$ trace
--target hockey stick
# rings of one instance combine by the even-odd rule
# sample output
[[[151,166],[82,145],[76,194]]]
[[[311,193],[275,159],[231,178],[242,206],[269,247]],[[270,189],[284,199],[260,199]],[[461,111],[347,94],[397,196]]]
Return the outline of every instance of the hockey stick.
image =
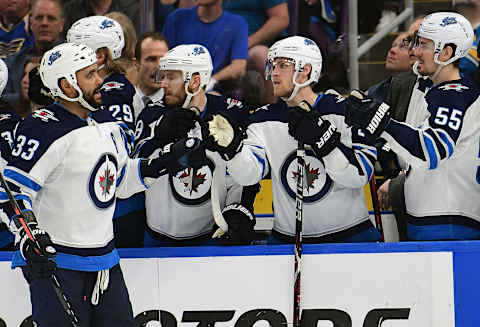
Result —
[[[381,236],[381,240],[383,243],[384,239],[384,235],[382,219],[381,214],[378,197],[377,192],[375,174],[373,173],[371,178],[369,182],[370,190],[372,200],[373,212],[374,210],[375,223],[377,230],[380,232]]]
[[[4,177],[2,172],[0,172],[0,181],[2,185],[17,216],[16,218],[18,220],[28,236],[28,238],[36,245],[35,252],[40,255],[40,246],[37,241],[34,237],[31,231],[21,214],[20,208],[11,191]],[[68,300],[65,294],[62,290],[59,281],[54,273],[51,278],[52,285],[55,292],[63,308],[68,316],[73,327],[80,327],[79,321],[74,312],[71,305]]]
[[[293,327],[300,327],[301,309],[301,271],[302,249],[303,210],[303,197],[304,181],[305,159],[305,147],[303,142],[298,141],[297,151],[296,155],[297,159],[297,177],[296,200],[296,213],[295,236],[294,259],[294,292],[293,315]],[[306,101],[302,101],[298,106],[307,112],[311,111],[311,106]]]

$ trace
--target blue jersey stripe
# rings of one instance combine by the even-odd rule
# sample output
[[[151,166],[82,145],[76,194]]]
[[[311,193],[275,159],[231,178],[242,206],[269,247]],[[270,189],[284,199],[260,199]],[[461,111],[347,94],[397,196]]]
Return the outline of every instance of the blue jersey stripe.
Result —
[[[29,178],[13,170],[9,169],[5,169],[4,172],[4,176],[13,180],[37,192],[41,189],[41,186]]]
[[[424,142],[429,158],[429,163],[430,161],[429,169],[433,170],[434,169],[438,166],[438,160],[437,156],[433,142],[430,138],[430,137],[424,134],[423,135]]]

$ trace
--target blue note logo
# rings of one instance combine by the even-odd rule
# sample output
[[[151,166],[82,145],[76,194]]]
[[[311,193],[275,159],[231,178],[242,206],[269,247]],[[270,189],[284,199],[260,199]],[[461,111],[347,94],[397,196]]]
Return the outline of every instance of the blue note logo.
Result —
[[[193,55],[195,56],[206,53],[205,49],[204,48],[199,46],[200,47],[195,47],[193,50]]]
[[[114,22],[111,20],[105,19],[100,25],[100,29],[104,29],[109,28],[114,26]]]
[[[52,65],[55,61],[61,57],[61,55],[60,51],[56,51],[52,53],[51,53],[48,60],[48,65]]]
[[[457,21],[455,17],[446,17],[442,20],[442,24],[441,22],[440,26],[444,27],[448,25],[456,24],[457,22]]]

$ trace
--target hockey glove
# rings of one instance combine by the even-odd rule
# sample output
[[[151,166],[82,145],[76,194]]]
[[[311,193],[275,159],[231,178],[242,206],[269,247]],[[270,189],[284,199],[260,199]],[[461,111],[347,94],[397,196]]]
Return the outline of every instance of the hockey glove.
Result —
[[[375,146],[377,150],[378,156],[377,160],[381,166],[383,174],[385,177],[385,179],[390,179],[395,178],[399,174],[401,170],[399,166],[396,154],[392,151],[389,145],[384,138],[379,138],[376,142]]]
[[[308,112],[298,107],[290,109],[289,124],[288,123],[289,130],[289,134],[297,140],[309,145],[310,145],[317,155],[321,157],[328,155],[335,148],[336,148],[340,141],[340,134],[335,127],[330,121],[322,119],[320,113],[315,111]]]
[[[154,129],[155,139],[158,147],[162,147],[170,143],[175,142],[182,138],[186,137],[188,132],[195,127],[195,123],[199,119],[194,111],[181,108],[176,108],[172,109],[168,109]]]
[[[225,245],[249,245],[255,238],[254,226],[256,222],[252,212],[240,204],[236,203],[226,206],[222,211],[223,216],[228,225],[228,230],[219,240],[220,244]]]
[[[246,136],[244,129],[239,125],[233,122],[233,120],[225,113],[220,113],[209,117],[202,125],[202,137],[205,142],[206,148],[211,151],[218,152],[223,159],[227,161],[232,159],[235,155],[241,151],[243,143],[243,140]]]
[[[167,173],[174,174],[186,168],[193,168],[198,169],[202,167],[206,164],[206,160],[205,149],[201,142],[198,138],[187,138],[164,146],[158,158],[146,160],[147,159],[142,160],[140,169],[143,178],[157,178]]]
[[[53,260],[57,253],[48,233],[38,227],[34,222],[27,224],[35,241],[35,242],[31,240],[27,232],[22,227],[19,231],[20,239],[19,244],[19,248],[22,256],[30,268],[32,279],[43,278],[50,278],[54,273],[56,268],[56,264]]]
[[[377,101],[367,96],[362,92],[357,90],[353,90],[345,101],[346,111],[345,121],[347,125],[357,127],[366,133],[367,138],[372,139],[378,138],[390,121],[390,107],[386,103]]]

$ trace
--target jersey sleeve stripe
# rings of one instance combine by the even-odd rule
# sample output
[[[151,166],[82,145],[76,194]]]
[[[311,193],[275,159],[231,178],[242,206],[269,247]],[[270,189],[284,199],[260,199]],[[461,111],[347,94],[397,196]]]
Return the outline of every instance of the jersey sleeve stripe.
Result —
[[[262,172],[261,176],[264,177],[265,170],[266,166],[265,159],[258,154],[254,151],[252,151],[252,153],[254,156],[262,166]]]
[[[39,184],[27,177],[13,170],[9,169],[5,169],[4,172],[4,176],[16,182],[37,192],[42,188]]]
[[[373,166],[370,161],[366,159],[365,154],[361,152],[357,152],[357,154],[361,160],[362,163],[365,170],[365,172],[368,178],[369,181],[372,176],[373,170]]]
[[[126,168],[127,167],[123,166],[117,179],[116,186],[117,188],[120,185],[125,175]]]
[[[441,130],[437,130],[437,133],[439,137],[446,145],[448,149],[448,157],[452,157],[451,156],[453,153],[454,149],[453,142],[450,136],[445,132]]]
[[[423,133],[430,136],[433,141],[433,144],[439,155],[439,160],[441,160],[447,158],[448,154],[448,149],[447,144],[445,144],[434,129],[428,129],[424,131],[423,132]]]
[[[423,134],[423,142],[429,161],[429,169],[433,170],[434,169],[438,166],[438,158],[436,150],[433,141],[429,135]]]

